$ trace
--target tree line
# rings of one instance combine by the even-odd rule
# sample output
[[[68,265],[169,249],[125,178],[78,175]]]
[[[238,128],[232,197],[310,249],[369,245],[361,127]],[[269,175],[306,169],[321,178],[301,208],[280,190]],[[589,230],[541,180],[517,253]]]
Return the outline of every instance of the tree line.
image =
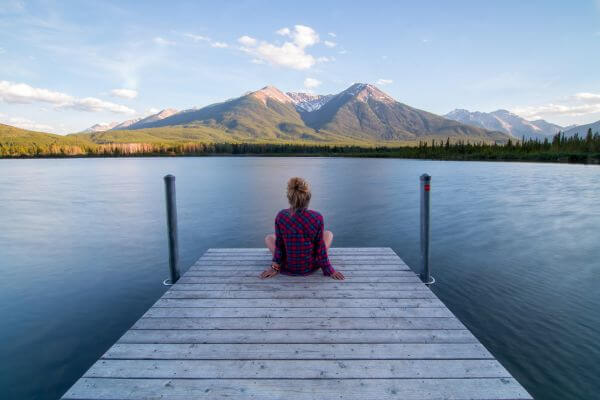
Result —
[[[378,146],[338,145],[295,143],[205,143],[192,142],[186,143],[111,143],[107,144],[83,143],[72,144],[46,143],[0,142],[0,158],[69,157],[171,156],[232,155],[254,154],[259,155],[304,155],[411,158],[451,160],[513,160],[600,163],[600,134],[589,129],[586,136],[581,137],[577,135],[567,137],[561,132],[545,140],[533,139],[509,140],[504,144],[477,142],[451,138],[444,140],[420,140],[416,146]]]

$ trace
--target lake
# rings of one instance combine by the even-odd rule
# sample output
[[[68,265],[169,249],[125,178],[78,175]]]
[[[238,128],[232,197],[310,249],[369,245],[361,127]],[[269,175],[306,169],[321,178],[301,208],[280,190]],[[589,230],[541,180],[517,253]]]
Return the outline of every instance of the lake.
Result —
[[[324,213],[326,226],[335,233],[334,246],[390,246],[413,268],[418,267],[419,235],[419,175],[426,172],[432,175],[431,271],[437,281],[432,289],[530,393],[540,399],[593,399],[600,391],[600,282],[600,166],[519,163],[426,161],[390,159],[227,157],[182,158],[145,158],[0,160],[0,337],[0,386],[4,399],[56,399],[166,291],[161,282],[168,277],[168,257],[163,178],[168,172],[176,175],[181,266],[184,271],[209,247],[262,247],[264,235],[272,231],[275,213],[286,206],[284,191],[287,178],[297,175],[307,178],[314,188],[311,207]]]

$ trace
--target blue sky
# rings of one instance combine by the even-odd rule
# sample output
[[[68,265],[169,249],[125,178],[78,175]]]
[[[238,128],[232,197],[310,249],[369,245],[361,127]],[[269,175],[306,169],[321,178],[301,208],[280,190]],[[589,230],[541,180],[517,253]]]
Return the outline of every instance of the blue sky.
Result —
[[[578,1],[459,1],[387,2],[313,1],[291,2],[259,1],[142,1],[22,1],[0,0],[0,122],[59,133],[77,132],[99,122],[121,121],[165,108],[187,109],[225,100],[270,84],[287,91],[339,92],[355,82],[373,82],[400,102],[442,115],[455,108],[484,111],[506,108],[530,119],[541,118],[563,125],[588,123],[600,119],[600,0]]]

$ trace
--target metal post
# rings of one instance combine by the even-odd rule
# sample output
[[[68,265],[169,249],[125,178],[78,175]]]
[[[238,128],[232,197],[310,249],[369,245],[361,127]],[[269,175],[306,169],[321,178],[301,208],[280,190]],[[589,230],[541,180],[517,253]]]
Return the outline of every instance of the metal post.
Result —
[[[430,276],[429,263],[429,252],[430,230],[430,198],[431,176],[427,174],[420,175],[420,229],[421,251],[421,270],[420,277],[423,282],[429,285],[434,283],[436,281]]]
[[[164,177],[165,184],[166,202],[167,221],[169,244],[169,256],[170,278],[162,282],[166,285],[171,285],[177,282],[180,277],[178,265],[178,242],[176,199],[175,180],[175,176],[169,174]]]

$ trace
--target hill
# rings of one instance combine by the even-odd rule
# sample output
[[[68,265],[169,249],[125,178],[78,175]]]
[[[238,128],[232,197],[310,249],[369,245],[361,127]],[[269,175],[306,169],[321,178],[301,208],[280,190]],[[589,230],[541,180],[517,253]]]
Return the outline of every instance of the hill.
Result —
[[[550,123],[544,120],[529,121],[521,117],[506,110],[501,109],[488,113],[475,111],[473,112],[463,109],[456,109],[445,115],[445,117],[462,123],[480,127],[485,129],[503,132],[515,138],[520,139],[524,136],[527,139],[539,139],[550,138],[563,128],[558,125]]]
[[[588,129],[592,129],[593,134],[600,132],[600,120],[592,123],[588,124],[581,125],[573,127],[564,131],[565,136],[569,137],[573,136],[577,133],[580,137],[584,137],[587,135]]]
[[[63,152],[66,155],[84,154],[87,148],[95,145],[86,135],[76,136],[64,136],[26,130],[7,125],[0,124],[0,156],[13,156],[17,155],[28,156],[51,154]]]

